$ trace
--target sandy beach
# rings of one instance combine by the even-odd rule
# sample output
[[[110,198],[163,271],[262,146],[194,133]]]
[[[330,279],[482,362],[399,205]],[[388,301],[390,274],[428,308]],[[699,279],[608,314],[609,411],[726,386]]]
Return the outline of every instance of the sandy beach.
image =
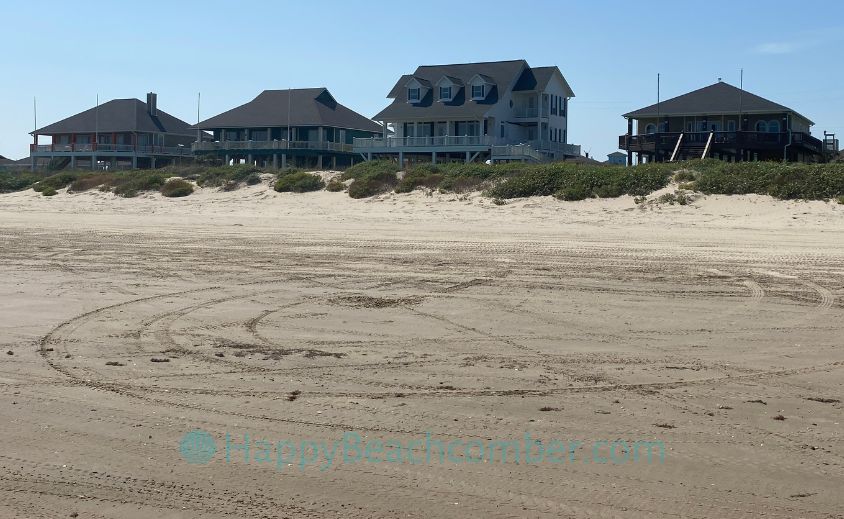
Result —
[[[561,202],[550,197],[513,200],[499,206],[483,196],[422,192],[353,200],[343,193],[276,194],[266,183],[229,192],[206,188],[180,200],[154,193],[128,200],[96,191],[47,197],[31,191],[0,195],[0,417],[0,517],[150,518],[309,517],[391,518],[395,517],[842,518],[844,382],[844,204],[777,200],[762,196],[706,196],[685,207],[623,198]],[[273,449],[284,441],[331,445],[343,439],[361,448],[381,441],[412,445],[398,462],[372,446],[375,460],[282,456]],[[526,437],[546,459],[489,459],[490,443]],[[662,457],[632,459],[632,445],[663,445]],[[428,459],[431,439],[457,448]],[[567,447],[549,457],[556,440]]]

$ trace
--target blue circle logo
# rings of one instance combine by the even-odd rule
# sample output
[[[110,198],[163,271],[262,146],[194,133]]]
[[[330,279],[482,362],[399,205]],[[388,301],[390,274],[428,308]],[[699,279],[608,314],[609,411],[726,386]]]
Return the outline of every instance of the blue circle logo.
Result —
[[[197,429],[188,432],[183,436],[180,445],[180,452],[183,459],[190,464],[198,464],[203,465],[209,463],[217,451],[217,447],[213,437],[207,432]]]

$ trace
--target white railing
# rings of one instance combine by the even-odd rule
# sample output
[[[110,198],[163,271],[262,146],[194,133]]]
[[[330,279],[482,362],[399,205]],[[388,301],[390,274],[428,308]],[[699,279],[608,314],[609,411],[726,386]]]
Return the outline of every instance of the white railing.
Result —
[[[325,141],[290,141],[284,140],[262,141],[248,141],[221,141],[192,143],[192,151],[210,151],[263,150],[291,150],[295,149],[352,152],[352,145],[344,143],[331,142]]]
[[[386,148],[441,147],[490,146],[490,139],[485,136],[437,136],[435,137],[394,137],[380,138],[376,137],[372,138],[355,138],[353,146],[357,149]]]
[[[513,114],[515,118],[535,118],[539,116],[539,112],[538,108],[517,108]]]
[[[535,149],[545,152],[551,152],[560,153],[571,156],[580,156],[581,149],[579,145],[546,141],[533,140],[526,143]]]
[[[503,157],[514,158],[531,158],[538,161],[541,160],[541,155],[539,151],[528,145],[524,144],[515,145],[495,146],[492,147],[492,157],[495,158]]]

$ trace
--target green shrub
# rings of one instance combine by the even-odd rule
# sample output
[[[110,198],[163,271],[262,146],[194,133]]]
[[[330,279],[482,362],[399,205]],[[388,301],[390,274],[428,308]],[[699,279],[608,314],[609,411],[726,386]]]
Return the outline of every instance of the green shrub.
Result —
[[[98,186],[109,185],[111,184],[114,178],[114,174],[110,173],[90,173],[88,174],[80,174],[69,186],[68,192],[83,192]]]
[[[678,182],[683,182],[692,181],[696,180],[697,176],[695,172],[690,170],[682,170],[677,172],[674,176],[674,180]]]
[[[389,172],[383,171],[378,173],[371,173],[356,179],[349,185],[348,192],[350,197],[355,198],[364,198],[373,196],[387,192],[393,189],[399,181],[395,172]]]
[[[395,193],[407,193],[412,191],[418,187],[436,188],[444,179],[444,175],[440,173],[436,172],[415,169],[406,173],[402,179],[398,182],[395,188]]]
[[[336,178],[332,178],[326,185],[326,190],[332,192],[337,192],[344,191],[346,187],[345,184]]]
[[[279,192],[289,192],[300,193],[321,190],[325,185],[320,176],[313,174],[302,172],[297,172],[288,174],[279,177],[275,185],[275,190]]]
[[[844,194],[844,164],[810,164],[766,162],[745,162],[743,163],[722,163],[718,165],[710,164],[701,170],[699,178],[695,183],[697,190],[707,194],[755,194],[768,195],[782,199],[812,199],[816,200],[833,198]]]
[[[140,192],[160,190],[165,183],[169,175],[163,170],[135,170],[133,171],[121,172],[115,173],[112,182],[113,192],[117,195],[128,198],[137,196]]]
[[[209,167],[206,166],[194,167],[187,171],[183,169],[175,168],[171,171],[174,175],[185,177],[189,172],[194,172],[198,175],[196,179],[197,185],[204,187],[219,187],[223,186],[228,182],[233,182],[237,184],[244,182],[248,179],[261,173],[261,169],[251,165],[235,165],[231,166]],[[260,182],[260,176],[257,181]]]
[[[48,186],[41,190],[42,195],[45,196],[53,196],[57,194],[57,190],[52,187]]]
[[[378,160],[376,161],[367,161],[356,164],[347,169],[341,176],[341,180],[357,179],[365,177],[372,177],[380,175],[395,175],[400,169],[399,165],[395,162],[386,160]]]
[[[27,171],[23,172],[18,171],[14,172],[0,169],[0,193],[7,193],[30,188],[36,183],[44,178],[44,174],[36,172]]]
[[[574,201],[583,200],[589,197],[590,193],[583,185],[574,185],[559,190],[554,193],[555,198],[567,201]]]
[[[837,199],[838,203],[844,205],[844,195],[837,197]]]
[[[194,188],[192,184],[182,179],[170,179],[160,189],[161,194],[166,197],[182,197],[190,195],[194,192]]]
[[[250,186],[260,184],[262,181],[259,173],[252,173],[245,178],[245,183]]]
[[[44,178],[32,186],[34,191],[41,192],[48,188],[55,190],[61,189],[66,187],[76,180],[80,174],[75,172],[63,172]]]

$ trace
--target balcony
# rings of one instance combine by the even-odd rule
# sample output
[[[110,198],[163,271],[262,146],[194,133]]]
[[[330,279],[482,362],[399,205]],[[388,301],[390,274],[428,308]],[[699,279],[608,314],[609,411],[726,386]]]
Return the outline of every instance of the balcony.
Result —
[[[513,117],[518,119],[529,118],[537,118],[539,115],[539,109],[535,107],[524,107],[514,109],[513,113]]]
[[[87,143],[83,144],[78,143],[70,144],[30,145],[30,150],[31,154],[51,155],[65,153],[71,154],[73,153],[90,154],[95,153],[99,154],[140,155],[174,156],[189,156],[192,154],[190,148],[186,146],[178,146],[174,147],[139,145],[123,144],[101,144]]]
[[[396,150],[410,148],[446,148],[487,147],[491,145],[489,136],[438,136],[436,137],[402,137],[372,138],[355,138],[353,146],[356,151],[372,151],[375,149],[394,149]]]
[[[683,132],[682,147],[705,147],[711,133],[713,137],[712,143],[714,148],[778,149],[790,144],[794,146],[799,146],[816,153],[820,153],[823,148],[823,143],[818,139],[808,134],[800,132],[782,132],[778,133],[735,131],[718,131],[714,132]],[[636,135],[619,135],[619,149],[628,149],[635,152],[641,151],[650,152],[660,149],[672,150],[676,145],[681,134],[680,132],[665,132],[659,133]]]
[[[253,141],[232,141],[196,142],[191,145],[192,151],[198,153],[204,152],[227,151],[260,151],[309,150],[352,153],[352,145],[344,143],[340,143],[323,141],[290,141],[284,140],[262,141]]]

